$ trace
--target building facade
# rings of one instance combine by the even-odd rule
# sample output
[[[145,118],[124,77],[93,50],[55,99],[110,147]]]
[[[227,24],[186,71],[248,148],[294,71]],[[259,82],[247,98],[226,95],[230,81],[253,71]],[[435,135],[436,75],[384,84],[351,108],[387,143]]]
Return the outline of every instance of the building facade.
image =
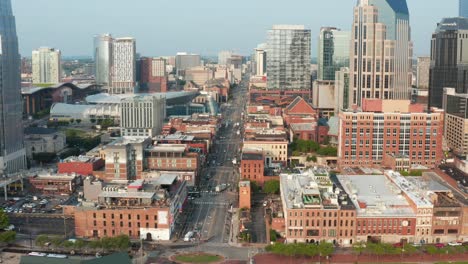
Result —
[[[268,90],[292,91],[290,90],[309,91],[311,87],[310,65],[311,63],[311,32],[302,25],[276,25],[268,32],[267,51],[268,49],[267,64],[267,86]]]
[[[385,154],[388,153],[408,155],[413,166],[420,165],[435,169],[443,158],[442,147],[442,141],[444,126],[444,111],[439,109],[434,109],[429,113],[422,111],[422,106],[417,109],[410,104],[409,101],[390,101],[386,100],[376,102],[381,107],[365,109],[363,112],[353,112],[349,111],[340,113],[340,128],[339,149],[338,153],[339,159],[339,166],[348,166],[352,167],[365,166],[380,166]],[[396,105],[404,106],[406,104],[407,109],[402,108],[396,109]]]
[[[234,54],[233,53],[232,51],[220,51],[218,54],[218,65],[227,65],[227,62],[228,58],[232,58],[230,57]]]
[[[354,10],[354,16],[351,39],[350,64],[350,75],[352,91],[353,104],[360,106],[362,99],[366,98],[406,100],[410,98],[410,91],[412,80],[412,44],[410,35],[409,16],[408,8],[405,0],[398,1],[394,0],[360,0]]]
[[[184,76],[185,74],[185,70],[202,65],[201,60],[201,56],[197,54],[189,54],[185,52],[181,52],[176,54],[175,59],[176,74],[179,76]]]
[[[266,57],[267,59],[267,54],[265,49],[257,48],[256,50],[255,48],[255,53],[256,69],[255,74],[256,72],[256,76],[265,76],[266,74],[266,68],[267,62]]]
[[[0,108],[2,115],[0,122],[0,129],[3,133],[0,133],[0,170],[4,173],[12,173],[26,168],[26,154],[24,146],[22,115],[20,64],[21,59],[18,50],[18,41],[16,33],[15,20],[13,14],[10,0],[0,0],[0,49],[1,53],[0,60],[0,95],[1,99]]]
[[[261,186],[263,186],[264,182],[264,175],[265,163],[263,153],[261,150],[259,151],[243,149],[242,155],[240,163],[240,171],[241,179],[247,180],[255,182]]]
[[[111,82],[110,78],[111,74],[112,52],[113,37],[109,34],[101,34],[103,35],[98,35],[94,37],[94,46],[95,78],[97,85],[109,86]]]
[[[431,45],[431,61],[429,87],[429,107],[442,107],[443,89],[446,87],[453,87],[457,93],[468,93],[468,53],[462,44],[464,40],[468,38],[468,18],[457,17],[455,18],[444,18],[438,25],[432,36]]]
[[[42,47],[32,52],[32,63],[33,79],[33,83],[38,84],[48,83],[55,84],[60,83],[61,79],[61,51],[53,48]]]
[[[140,91],[145,92],[151,93],[162,92],[167,92],[168,86],[168,76],[166,72],[166,65],[167,67],[166,59],[162,58],[151,58],[145,57],[140,59]]]
[[[335,116],[344,109],[349,109],[352,105],[353,101],[352,91],[350,88],[350,72],[349,68],[344,67],[335,73]]]
[[[468,1],[466,0],[459,0],[459,17],[468,17]]]
[[[468,94],[457,94],[454,88],[444,88],[443,106],[445,113],[445,124],[444,137],[447,143],[447,145],[453,152],[455,154],[462,157],[466,157],[468,153]]]
[[[112,51],[112,61],[111,82],[111,86],[109,92],[113,94],[118,94],[133,93],[135,88],[136,82],[136,40],[133,38],[117,38],[113,40]]]
[[[351,32],[346,31],[342,31],[339,29],[331,27],[323,27],[320,31],[318,49],[318,80],[326,80],[331,81],[335,80],[335,72],[340,70],[343,67],[349,67],[349,57],[351,38]]]
[[[164,96],[150,95],[142,96],[129,97],[122,100],[120,109],[121,113],[121,136],[140,137],[153,137],[157,135],[161,132],[166,115],[166,100]]]
[[[417,62],[417,85],[416,85],[419,90],[428,90],[429,86],[429,75],[430,71],[431,59],[430,57],[418,57]]]

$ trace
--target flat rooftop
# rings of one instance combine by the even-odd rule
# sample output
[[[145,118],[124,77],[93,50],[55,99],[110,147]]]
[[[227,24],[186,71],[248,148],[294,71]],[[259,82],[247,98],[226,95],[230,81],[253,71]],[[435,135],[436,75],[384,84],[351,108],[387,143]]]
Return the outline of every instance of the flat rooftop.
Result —
[[[155,196],[155,192],[136,192],[118,191],[104,191],[99,194],[99,197],[110,198],[127,198],[146,199],[151,199]]]
[[[109,143],[107,146],[124,146],[128,144],[139,144],[144,142],[149,138],[145,137],[122,137],[120,138],[115,140]]]
[[[415,214],[411,208],[407,200],[401,195],[401,191],[399,187],[393,183],[383,175],[337,175],[337,178],[350,197],[357,210],[357,215],[361,217],[373,217],[377,216],[382,217],[400,217],[415,216]]]
[[[242,160],[263,160],[263,154],[261,153],[244,153],[246,152],[242,153]]]
[[[81,163],[93,162],[99,159],[93,156],[70,156],[63,160],[62,163],[73,162],[83,162]]]

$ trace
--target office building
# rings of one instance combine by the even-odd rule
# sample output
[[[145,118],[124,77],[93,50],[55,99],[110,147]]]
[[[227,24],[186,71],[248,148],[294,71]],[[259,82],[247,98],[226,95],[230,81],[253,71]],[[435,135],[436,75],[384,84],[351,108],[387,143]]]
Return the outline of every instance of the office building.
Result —
[[[448,146],[453,153],[464,158],[468,155],[468,94],[460,94],[456,93],[455,88],[444,88],[443,104],[443,108],[445,111],[445,127],[444,136]]]
[[[177,53],[175,57],[175,61],[176,73],[178,76],[185,76],[185,70],[202,65],[201,60],[201,56],[197,54],[189,54],[185,52]]]
[[[411,104],[409,100],[389,100],[363,99],[362,111],[345,111],[340,114],[340,132],[338,157],[339,167],[379,167],[385,155],[394,154],[408,156],[412,168],[423,166],[429,168],[434,168],[438,166],[443,158],[442,145],[442,133],[444,129],[444,110],[434,108],[429,112],[424,112],[424,105]]]
[[[212,68],[201,66],[196,67],[190,68],[185,70],[185,80],[188,82],[193,82],[196,86],[200,88],[203,87],[206,83],[214,78],[214,72]]]
[[[431,58],[429,57],[418,57],[417,62],[417,83],[416,85],[418,90],[426,90],[427,92],[429,85],[429,74],[430,70]]]
[[[33,83],[38,84],[55,84],[60,83],[61,79],[61,52],[53,48],[42,47],[32,52],[32,63],[33,79]]]
[[[95,79],[97,84],[105,86],[109,86],[111,82],[110,83],[112,56],[112,49],[113,39],[110,34],[101,34],[103,35],[98,35],[94,37],[94,45]]]
[[[255,48],[255,56],[256,68],[255,75],[258,76],[265,76],[266,74],[266,67],[267,63],[266,61],[267,55],[266,50],[261,48],[257,48],[256,50]]]
[[[140,66],[140,92],[156,93],[159,92],[167,92],[168,75],[166,72],[166,65],[167,67],[166,59],[162,58],[152,58],[144,57],[139,60]]]
[[[150,95],[146,96],[142,95],[133,97],[126,98],[121,101],[120,109],[121,113],[121,136],[138,137],[153,137],[157,135],[161,132],[166,115],[166,100],[164,96]]]
[[[409,13],[406,0],[360,0],[354,10],[354,18],[351,37],[350,74],[353,100],[353,104],[360,106],[363,99],[367,98],[405,100],[409,99],[412,80],[412,44],[410,36]]]
[[[350,90],[350,83],[349,68],[345,67],[338,70],[335,74],[335,116],[337,116],[339,112],[345,109],[349,109],[352,105],[352,93]]]
[[[468,81],[467,77],[468,65],[468,50],[463,45],[463,41],[468,38],[468,18],[457,17],[455,18],[444,18],[437,26],[436,31],[432,34],[431,47],[431,62],[429,86],[429,107],[442,107],[443,91],[444,87],[453,87],[457,93],[468,93]]]
[[[268,33],[267,48],[268,52],[267,61],[267,89],[281,91],[310,91],[311,85],[311,35],[311,31],[307,29],[302,25],[275,25]]]
[[[113,40],[112,51],[112,62],[111,85],[109,92],[113,94],[120,94],[133,93],[135,88],[136,82],[136,42],[134,38],[117,38]]]
[[[463,17],[468,18],[468,1],[466,0],[459,0],[459,17]]]
[[[1,92],[0,109],[3,114],[0,120],[0,155],[0,171],[3,173],[12,173],[26,168],[26,153],[24,147],[22,115],[21,85],[20,70],[20,56],[18,50],[18,41],[16,33],[15,20],[13,14],[10,0],[0,0],[0,50],[1,54],[0,59],[0,90]]]
[[[230,57],[234,54],[233,53],[232,51],[220,51],[218,54],[218,65],[227,65],[227,62],[228,58],[232,58]]]
[[[318,80],[331,81],[335,80],[335,72],[340,70],[343,67],[349,67],[349,57],[351,38],[351,32],[346,31],[342,31],[339,29],[331,27],[323,27],[320,31],[318,50]]]

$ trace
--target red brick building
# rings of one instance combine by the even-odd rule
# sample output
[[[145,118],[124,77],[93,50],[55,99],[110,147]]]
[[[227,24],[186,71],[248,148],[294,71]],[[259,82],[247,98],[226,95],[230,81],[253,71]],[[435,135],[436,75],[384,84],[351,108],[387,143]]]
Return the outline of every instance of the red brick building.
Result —
[[[383,109],[386,112],[341,112],[340,119],[339,158],[339,166],[349,166],[353,167],[364,166],[372,167],[381,165],[383,158],[386,153],[400,154],[408,155],[410,159],[411,165],[422,165],[430,168],[434,168],[439,164],[443,157],[442,146],[442,139],[444,127],[444,114],[442,110],[438,109],[431,109],[431,113],[421,112],[410,112],[412,108],[409,101],[398,101],[394,102],[390,101]],[[406,102],[406,108],[404,108],[404,102]]]
[[[29,178],[29,181],[32,186],[34,191],[39,193],[51,195],[70,194],[74,193],[76,189],[81,183],[81,179],[78,175],[74,174],[58,174],[54,175],[48,174],[43,175],[39,175]]]
[[[74,157],[69,157],[64,160],[58,164],[58,173],[74,173],[85,176],[93,175],[93,172],[98,170],[105,166],[104,160],[99,158],[94,157],[80,156],[72,156]]]
[[[248,181],[242,181],[240,182],[239,183],[239,208],[243,208],[250,209],[251,207],[251,189],[250,182]]]
[[[149,58],[145,57],[140,59],[140,79],[141,87],[143,92],[153,93],[162,92],[167,92],[167,88],[168,78],[166,72],[166,63],[165,59],[161,58]]]
[[[245,180],[254,181],[261,186],[263,186],[265,180],[264,177],[264,173],[265,163],[263,153],[262,151],[254,151],[244,150],[242,154],[240,165],[240,172],[241,178]]]

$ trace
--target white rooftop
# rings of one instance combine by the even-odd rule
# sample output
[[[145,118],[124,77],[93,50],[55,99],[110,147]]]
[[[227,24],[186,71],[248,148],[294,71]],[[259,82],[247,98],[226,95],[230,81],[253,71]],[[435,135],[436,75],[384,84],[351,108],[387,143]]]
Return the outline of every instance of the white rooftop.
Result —
[[[356,208],[358,216],[365,217],[373,217],[378,216],[382,217],[386,216],[390,217],[397,216],[413,216],[415,215],[408,202],[403,196],[399,187],[394,184],[383,175],[337,175],[337,177],[345,191],[347,192]]]

